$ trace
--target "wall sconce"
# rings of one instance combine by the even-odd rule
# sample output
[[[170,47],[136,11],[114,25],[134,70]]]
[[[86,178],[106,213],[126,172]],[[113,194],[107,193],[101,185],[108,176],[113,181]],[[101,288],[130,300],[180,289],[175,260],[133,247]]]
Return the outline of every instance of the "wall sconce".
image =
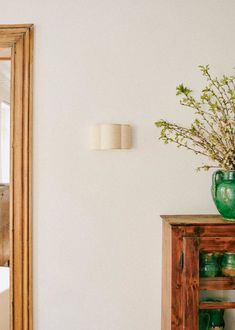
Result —
[[[97,150],[122,149],[130,149],[132,146],[132,133],[131,126],[126,124],[99,124],[91,127],[90,142],[90,149]]]

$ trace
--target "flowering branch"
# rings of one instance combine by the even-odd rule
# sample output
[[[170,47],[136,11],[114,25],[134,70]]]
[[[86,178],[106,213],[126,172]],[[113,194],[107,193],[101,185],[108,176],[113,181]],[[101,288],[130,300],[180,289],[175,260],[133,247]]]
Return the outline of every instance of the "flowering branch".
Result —
[[[154,124],[161,129],[161,131],[159,139],[163,140],[166,144],[170,143],[174,143],[179,147],[183,147],[194,152],[196,154],[200,154],[210,159],[215,164],[209,165],[205,165],[198,168],[207,170],[216,167],[226,170],[235,170],[235,76],[225,76],[221,79],[213,78],[210,73],[209,66],[199,66],[200,70],[207,80],[207,84],[201,93],[199,101],[192,94],[192,90],[182,84],[176,88],[176,95],[181,96],[180,104],[186,107],[193,109],[195,118],[191,126],[187,128],[171,123],[165,120],[159,120]]]

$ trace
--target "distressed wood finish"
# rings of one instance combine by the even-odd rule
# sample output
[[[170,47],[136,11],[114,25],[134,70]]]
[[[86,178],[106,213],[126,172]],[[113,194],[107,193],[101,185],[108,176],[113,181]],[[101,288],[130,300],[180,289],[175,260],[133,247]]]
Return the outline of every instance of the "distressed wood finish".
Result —
[[[31,222],[31,137],[32,115],[31,111],[32,107],[32,65],[33,25],[0,25],[0,48],[6,48],[10,47],[12,51],[11,64],[12,69],[11,80],[11,167],[10,190],[10,249],[11,253],[10,257],[11,279],[11,330],[32,330],[33,326],[32,319],[32,245],[31,241],[32,237]]]
[[[210,278],[200,278],[200,290],[235,290],[235,277],[212,277]]]
[[[171,279],[170,272],[165,272],[166,269],[170,269],[171,267],[171,229],[169,224],[165,223],[163,225],[163,246],[162,244],[163,256],[165,252],[170,257],[168,258],[163,258],[162,279],[162,306],[164,306],[164,309],[162,313],[162,330],[171,328],[171,318],[168,312],[167,311],[171,309],[171,296],[170,292],[171,288]],[[164,294],[163,289],[164,288],[165,293],[167,294]],[[166,298],[169,297],[169,299]]]
[[[235,237],[204,237],[199,239],[200,243],[200,250],[203,250],[209,252],[215,252],[213,251],[222,252],[228,251],[231,252],[235,252]]]
[[[184,238],[184,256],[183,279],[183,329],[198,330],[198,316],[199,294],[199,251],[198,247],[199,243],[197,237],[189,238]],[[192,313],[194,313],[194,317],[191,316]]]
[[[171,281],[174,277],[171,288],[171,297],[175,297],[178,296],[179,298],[175,304],[172,304],[171,311],[172,311],[171,328],[175,330],[180,329],[183,325],[183,317],[182,313],[183,309],[182,304],[182,275],[181,277],[183,266],[183,262],[182,258],[183,254],[183,240],[181,227],[172,229],[172,241],[171,248],[172,260]]]
[[[235,237],[235,227],[233,223],[228,225],[226,221],[225,225],[224,223],[214,224],[208,225],[202,224],[194,226],[188,226],[190,225],[185,226],[185,236],[189,236],[208,237]],[[228,231],[228,227],[229,225],[229,229]]]
[[[198,330],[198,315],[199,309],[228,308],[235,308],[235,302],[203,302],[199,303],[199,290],[213,290],[217,289],[226,290],[231,290],[235,289],[235,278],[220,277],[211,279],[209,278],[203,278],[199,279],[199,255],[200,251],[231,251],[235,252],[235,222],[229,222],[217,215],[180,215],[174,216],[169,215],[162,216],[164,229],[163,233],[164,237],[163,252],[163,266],[162,309],[163,313],[162,320],[162,330]]]
[[[199,307],[201,309],[235,309],[235,302],[200,302]]]

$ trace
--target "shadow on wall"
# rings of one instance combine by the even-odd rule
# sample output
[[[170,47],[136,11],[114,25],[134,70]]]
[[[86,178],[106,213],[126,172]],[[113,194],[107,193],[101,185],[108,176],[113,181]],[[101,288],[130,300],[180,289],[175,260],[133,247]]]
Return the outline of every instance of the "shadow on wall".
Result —
[[[10,321],[9,306],[10,302],[9,299],[10,293],[9,295],[9,290],[6,290],[0,293],[0,312],[1,310],[0,317],[0,330],[9,330],[10,328]]]

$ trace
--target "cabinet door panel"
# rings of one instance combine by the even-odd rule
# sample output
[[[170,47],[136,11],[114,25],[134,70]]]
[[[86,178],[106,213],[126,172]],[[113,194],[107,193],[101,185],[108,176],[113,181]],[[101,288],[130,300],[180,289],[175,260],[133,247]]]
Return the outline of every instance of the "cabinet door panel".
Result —
[[[199,242],[197,237],[185,237],[183,241],[184,245],[184,257],[183,280],[183,329],[188,330],[198,330],[198,325],[199,319],[198,321],[199,301],[199,251],[198,246]]]
[[[171,327],[169,330],[183,330],[183,316],[182,293],[182,289],[183,285],[182,283],[183,261],[183,242],[182,229],[179,227],[173,229],[172,234],[172,241],[171,252],[172,256],[171,261],[172,259],[171,280]],[[169,329],[162,329],[167,330]]]
[[[199,249],[202,250],[209,252],[216,252],[214,251],[222,252],[224,251],[235,252],[235,237],[200,237],[199,242]]]
[[[235,237],[235,224],[231,222],[231,223],[226,224],[214,225],[205,225],[189,226],[185,226],[184,233],[185,236],[189,236],[208,237]]]

